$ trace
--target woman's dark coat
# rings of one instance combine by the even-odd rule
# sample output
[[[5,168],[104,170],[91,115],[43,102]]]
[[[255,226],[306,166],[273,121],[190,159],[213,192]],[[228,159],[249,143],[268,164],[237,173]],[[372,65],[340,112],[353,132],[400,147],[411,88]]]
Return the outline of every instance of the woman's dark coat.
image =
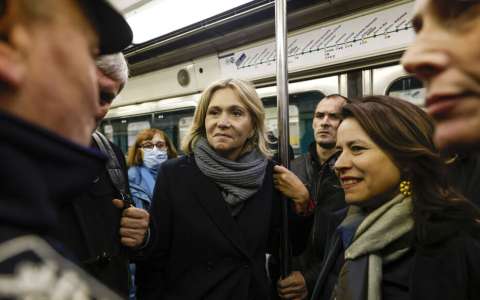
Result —
[[[429,226],[428,233],[428,240],[421,245],[417,244],[413,247],[408,264],[401,263],[396,266],[384,266],[384,282],[382,283],[383,299],[422,300],[434,299],[449,300],[471,300],[480,299],[480,240],[454,224],[438,222]],[[344,250],[336,229],[346,215],[346,209],[336,213],[323,213],[324,229],[321,233],[325,243],[323,268],[317,281],[316,295],[310,294],[312,300],[329,299],[336,283],[338,274],[343,262]],[[394,294],[403,294],[394,291],[400,288],[409,294],[408,298],[387,296]],[[396,282],[385,283],[386,276]],[[403,282],[398,279],[406,278]]]
[[[148,260],[137,264],[138,299],[261,299],[269,299],[269,288],[265,266],[266,252],[271,252],[273,238],[277,235],[280,221],[280,200],[273,186],[272,174],[273,164],[268,164],[264,182],[259,191],[248,200],[238,216],[233,218],[216,184],[202,173],[196,165],[193,157],[184,157],[168,161],[161,165],[158,175],[151,214],[156,230],[151,231],[154,245],[146,251]]]

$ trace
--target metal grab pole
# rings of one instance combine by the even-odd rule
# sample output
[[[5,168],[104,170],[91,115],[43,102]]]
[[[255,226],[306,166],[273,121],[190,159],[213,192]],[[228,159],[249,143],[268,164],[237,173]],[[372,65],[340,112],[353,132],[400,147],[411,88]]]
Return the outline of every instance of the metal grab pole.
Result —
[[[277,95],[278,121],[278,130],[279,134],[278,141],[278,147],[279,155],[282,165],[289,168],[288,150],[289,140],[289,125],[288,72],[288,64],[286,52],[287,48],[287,9],[286,0],[275,0],[275,17],[276,43]],[[287,277],[290,272],[290,249],[288,225],[287,200],[283,195],[281,200],[282,208],[282,226],[281,264],[281,274],[283,278]]]

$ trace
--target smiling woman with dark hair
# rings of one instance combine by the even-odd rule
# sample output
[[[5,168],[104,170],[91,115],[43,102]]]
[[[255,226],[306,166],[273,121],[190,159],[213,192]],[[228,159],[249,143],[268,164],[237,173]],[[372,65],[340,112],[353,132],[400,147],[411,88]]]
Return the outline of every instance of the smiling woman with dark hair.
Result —
[[[433,141],[433,123],[426,113],[411,103],[390,97],[367,97],[361,102],[346,105],[343,110],[343,120],[338,130],[337,147],[341,153],[335,165],[349,208],[345,211],[335,215],[324,215],[325,228],[331,228],[323,238],[329,250],[313,293],[313,299],[480,299],[480,289],[478,285],[480,278],[480,212],[448,185],[444,171],[444,164],[436,150]]]

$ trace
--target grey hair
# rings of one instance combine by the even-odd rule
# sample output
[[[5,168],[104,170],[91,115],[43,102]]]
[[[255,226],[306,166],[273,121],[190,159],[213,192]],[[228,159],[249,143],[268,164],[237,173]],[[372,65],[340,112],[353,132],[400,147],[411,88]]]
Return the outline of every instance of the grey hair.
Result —
[[[96,61],[96,65],[99,69],[101,71],[107,76],[112,79],[121,83],[121,87],[120,90],[122,90],[128,79],[129,73],[128,65],[123,53],[119,53],[99,56]]]

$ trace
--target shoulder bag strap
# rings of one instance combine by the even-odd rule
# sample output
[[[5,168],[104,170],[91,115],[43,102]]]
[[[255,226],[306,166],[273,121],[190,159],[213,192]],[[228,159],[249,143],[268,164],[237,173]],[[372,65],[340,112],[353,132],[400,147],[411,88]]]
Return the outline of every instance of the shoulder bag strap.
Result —
[[[107,139],[104,135],[97,131],[95,131],[92,136],[102,153],[103,153],[109,157],[107,164],[107,169],[109,176],[117,190],[119,191],[124,201],[131,203],[126,186],[126,179],[123,171],[115,152]]]

